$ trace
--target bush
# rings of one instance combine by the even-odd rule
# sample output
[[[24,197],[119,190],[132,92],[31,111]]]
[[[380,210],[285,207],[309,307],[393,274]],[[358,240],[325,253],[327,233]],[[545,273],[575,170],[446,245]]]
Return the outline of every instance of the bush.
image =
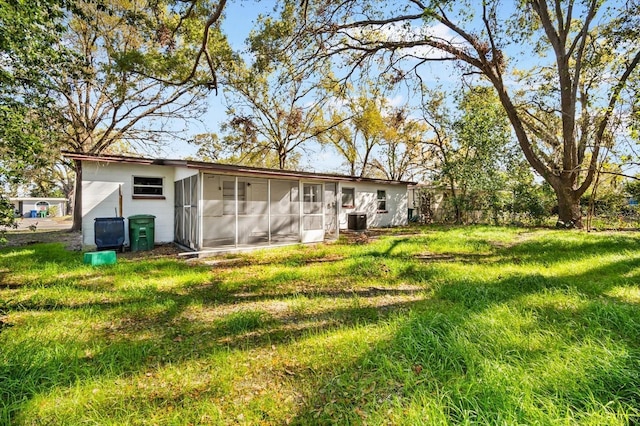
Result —
[[[6,243],[5,233],[6,227],[15,227],[16,225],[14,207],[12,203],[8,199],[2,195],[0,195],[0,244]]]
[[[0,195],[0,227],[6,228],[15,225],[15,213],[13,204],[5,197],[2,195]]]
[[[509,207],[512,217],[512,221],[527,222],[532,222],[537,225],[544,223],[552,214],[555,201],[553,195],[547,187],[538,185],[523,183],[519,183],[513,187],[513,197]]]

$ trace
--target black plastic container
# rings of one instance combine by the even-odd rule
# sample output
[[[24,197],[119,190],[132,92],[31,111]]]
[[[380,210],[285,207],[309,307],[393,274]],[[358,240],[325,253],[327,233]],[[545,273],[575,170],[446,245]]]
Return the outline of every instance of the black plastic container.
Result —
[[[124,217],[109,217],[107,218],[95,218],[95,237],[94,239],[98,250],[117,250],[122,251],[125,239]]]

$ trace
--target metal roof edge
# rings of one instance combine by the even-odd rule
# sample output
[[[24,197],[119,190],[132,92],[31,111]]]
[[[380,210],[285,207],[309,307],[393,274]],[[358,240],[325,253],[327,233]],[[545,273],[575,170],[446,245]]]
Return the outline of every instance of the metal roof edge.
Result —
[[[10,201],[42,201],[40,200],[49,201],[65,201],[66,203],[67,199],[66,198],[54,197],[8,197],[6,198]]]
[[[82,161],[108,162],[150,165],[159,165],[192,168],[204,171],[235,173],[249,175],[256,175],[280,177],[317,179],[318,180],[335,180],[353,182],[373,183],[397,185],[415,185],[417,182],[358,177],[335,174],[272,169],[247,166],[205,162],[199,161],[179,159],[153,159],[142,157],[132,157],[116,155],[98,155],[67,152],[63,152],[63,156],[67,158]]]

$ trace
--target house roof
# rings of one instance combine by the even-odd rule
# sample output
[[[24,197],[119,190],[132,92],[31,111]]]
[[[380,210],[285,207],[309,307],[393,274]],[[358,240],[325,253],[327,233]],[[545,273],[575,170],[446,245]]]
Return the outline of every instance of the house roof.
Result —
[[[49,201],[56,202],[66,202],[67,200],[66,198],[50,197],[9,197],[9,200],[12,201],[44,201],[51,202]]]
[[[282,170],[234,165],[179,159],[156,159],[140,157],[132,157],[116,155],[96,155],[67,152],[63,152],[64,157],[75,160],[83,161],[117,163],[125,163],[147,165],[156,165],[188,168],[211,172],[273,177],[276,178],[303,178],[319,180],[355,182],[387,184],[412,185],[416,182],[357,177],[335,174],[321,173],[298,171]]]
[[[67,201],[67,199],[66,198],[54,197],[9,197],[9,200],[14,201]]]

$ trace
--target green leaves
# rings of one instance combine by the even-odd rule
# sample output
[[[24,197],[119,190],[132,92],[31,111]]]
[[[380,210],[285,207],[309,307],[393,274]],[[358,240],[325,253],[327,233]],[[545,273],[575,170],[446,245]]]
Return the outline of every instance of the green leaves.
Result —
[[[477,190],[494,190],[501,187],[503,182],[501,172],[504,168],[511,136],[508,120],[492,89],[485,86],[477,86],[464,93],[459,105],[462,114],[453,125],[456,141],[458,145],[457,160],[452,162],[450,171],[460,185]]]
[[[48,108],[51,102],[47,90],[51,85],[53,78],[72,62],[73,56],[59,42],[63,30],[62,23],[62,7],[65,2],[60,0],[36,0],[32,1],[20,0],[0,0],[0,56],[3,60],[0,64],[0,177],[0,183],[7,181],[14,182],[20,180],[25,169],[30,166],[38,167],[44,142],[52,137],[49,131],[51,122]]]

